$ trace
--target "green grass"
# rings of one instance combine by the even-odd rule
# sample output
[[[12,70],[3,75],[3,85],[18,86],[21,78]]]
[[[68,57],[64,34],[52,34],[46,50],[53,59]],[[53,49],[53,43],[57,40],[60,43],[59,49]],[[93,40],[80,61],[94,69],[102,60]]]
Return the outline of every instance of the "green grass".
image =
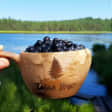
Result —
[[[79,108],[79,112],[95,112],[95,110],[92,104],[82,104]]]
[[[112,33],[111,31],[10,31],[0,30],[0,33],[5,33],[14,34],[12,33],[17,34],[97,34],[108,33]]]

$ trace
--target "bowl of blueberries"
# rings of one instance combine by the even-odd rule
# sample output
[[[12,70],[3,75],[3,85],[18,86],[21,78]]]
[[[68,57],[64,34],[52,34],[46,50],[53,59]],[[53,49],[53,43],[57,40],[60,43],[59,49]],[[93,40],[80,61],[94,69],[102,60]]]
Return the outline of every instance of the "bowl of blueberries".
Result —
[[[1,56],[13,59],[19,66],[20,70],[22,74],[22,77],[26,85],[31,92],[35,95],[39,96],[43,98],[49,98],[53,99],[66,98],[75,95],[80,88],[84,81],[87,75],[90,68],[91,62],[91,51],[83,45],[79,45],[74,43],[71,41],[61,39],[57,38],[50,39],[50,37],[46,36],[41,40],[37,40],[34,44],[34,45],[27,47],[24,51],[19,54],[17,54],[10,52],[2,51],[0,52],[0,56]]]

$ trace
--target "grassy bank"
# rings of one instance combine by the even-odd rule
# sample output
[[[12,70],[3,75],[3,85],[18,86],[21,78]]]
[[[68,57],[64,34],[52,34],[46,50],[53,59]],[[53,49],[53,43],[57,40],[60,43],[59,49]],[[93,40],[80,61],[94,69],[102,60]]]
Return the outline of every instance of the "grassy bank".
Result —
[[[0,112],[31,112],[31,108],[32,110],[33,108],[34,112],[94,112],[94,109],[92,104],[84,104],[80,106],[70,104],[69,101],[70,100],[64,99],[53,100],[51,99],[43,99],[32,94],[26,87],[23,80],[22,79],[21,74],[18,68],[18,67],[15,62],[11,61],[10,67],[1,71],[0,72]]]
[[[112,33],[112,32],[108,31],[10,31],[0,30],[0,33],[4,33],[13,34],[99,34],[108,33]]]
[[[112,88],[111,90],[112,84],[112,44],[108,47],[110,48],[106,48],[106,46],[102,44],[95,44],[93,47],[93,66],[94,70],[98,73],[99,78],[99,82],[102,84],[104,84],[107,88],[108,93],[112,94]]]

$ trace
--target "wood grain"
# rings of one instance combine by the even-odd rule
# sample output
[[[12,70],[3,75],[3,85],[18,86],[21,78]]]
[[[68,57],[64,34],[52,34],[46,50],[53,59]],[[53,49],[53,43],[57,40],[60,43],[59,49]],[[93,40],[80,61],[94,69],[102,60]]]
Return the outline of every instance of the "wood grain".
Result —
[[[77,93],[78,89],[79,90],[85,79],[89,70],[91,63],[91,53],[89,49],[83,49],[83,50],[64,52],[45,53],[26,53],[22,52],[20,55],[20,60],[19,64],[22,74],[24,81],[27,86],[32,93],[38,96],[40,96],[46,98],[51,98],[55,99],[58,98],[62,98],[69,97]]]
[[[50,73],[51,76],[53,76],[51,77],[55,79],[61,76],[62,75],[61,72],[62,70],[60,65],[57,59],[54,57],[51,68]]]

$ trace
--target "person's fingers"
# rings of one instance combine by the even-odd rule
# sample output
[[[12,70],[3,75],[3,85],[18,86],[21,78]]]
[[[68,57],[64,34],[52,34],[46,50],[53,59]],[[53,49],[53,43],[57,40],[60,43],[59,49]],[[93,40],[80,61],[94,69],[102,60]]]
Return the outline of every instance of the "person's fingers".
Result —
[[[3,69],[9,66],[10,63],[9,63],[8,59],[4,58],[0,58],[0,69]]]
[[[5,68],[8,67],[10,63],[9,63],[8,59],[1,57],[0,58],[0,70]],[[3,45],[0,45],[0,51],[4,50],[3,49]]]
[[[3,45],[0,45],[0,51],[4,50],[3,49]]]

